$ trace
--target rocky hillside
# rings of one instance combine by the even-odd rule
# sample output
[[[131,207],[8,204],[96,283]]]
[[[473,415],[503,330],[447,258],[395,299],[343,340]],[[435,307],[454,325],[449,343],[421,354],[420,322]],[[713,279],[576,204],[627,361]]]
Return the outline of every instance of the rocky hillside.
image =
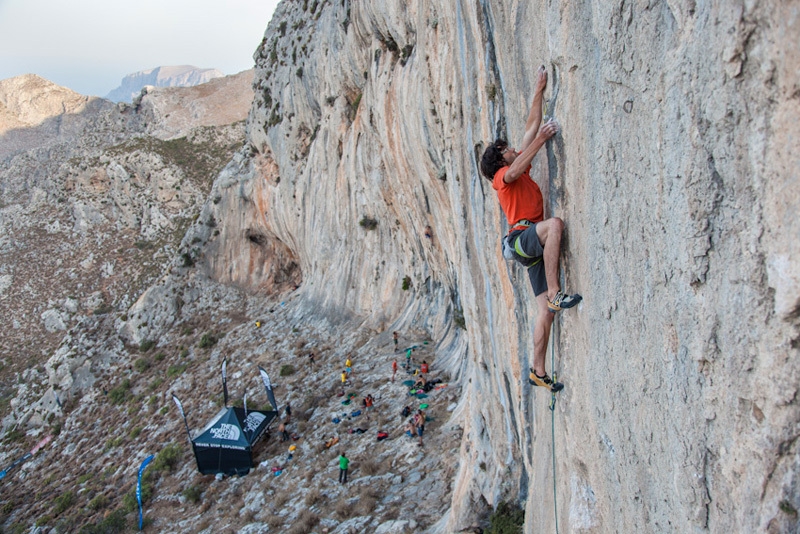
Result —
[[[0,340],[3,363],[3,398],[6,404],[20,385],[15,377],[23,371],[36,372],[61,343],[66,331],[116,311],[125,311],[176,256],[193,251],[178,248],[187,228],[196,219],[214,178],[244,141],[244,121],[250,101],[252,73],[238,76],[221,80],[212,88],[192,89],[194,121],[180,119],[186,107],[173,90],[156,90],[144,96],[136,108],[76,94],[37,77],[27,76],[3,81],[0,96],[9,116],[3,135],[3,162],[0,173],[0,298],[3,302],[0,315],[8,327]],[[4,427],[26,421],[32,414],[15,411],[5,414]],[[220,99],[230,104],[220,113]],[[157,119],[166,114],[170,120]]]
[[[470,532],[489,525],[490,513],[504,501],[525,509],[524,532],[792,532],[798,530],[800,275],[798,256],[798,159],[791,147],[798,134],[797,14],[789,4],[663,0],[644,4],[351,3],[322,1],[282,2],[255,54],[254,97],[246,127],[246,143],[217,176],[207,195],[197,186],[198,217],[171,244],[155,242],[150,280],[131,270],[113,293],[114,310],[87,317],[39,354],[47,361],[29,371],[9,354],[6,385],[8,462],[49,432],[57,434],[52,446],[5,480],[23,493],[40,495],[33,507],[6,493],[2,507],[5,526],[43,524],[59,530],[131,520],[129,491],[138,465],[147,454],[160,450],[148,501],[155,530],[266,532]],[[585,296],[582,305],[558,316],[547,363],[567,386],[550,410],[551,395],[526,384],[536,309],[524,270],[503,260],[498,242],[507,229],[494,192],[476,168],[481,151],[496,136],[520,139],[540,63],[549,71],[546,113],[560,121],[563,130],[535,159],[533,174],[545,193],[547,214],[566,220],[561,283]],[[255,457],[265,464],[245,478],[219,481],[197,475],[170,394],[182,397],[194,429],[219,407],[219,365],[226,356],[252,399],[258,396],[255,363],[280,376],[279,397],[298,407],[299,451],[283,476],[273,477],[269,466],[284,465],[286,451],[271,436]],[[422,453],[398,434],[377,446],[370,434],[352,436],[330,422],[342,409],[336,394],[339,368],[348,353],[357,359],[355,394],[380,391],[377,427],[389,427],[400,404],[421,402],[387,380],[393,329],[430,359],[448,387],[430,396],[432,429]],[[334,432],[355,455],[352,491],[335,484],[335,454],[319,443]],[[138,107],[110,117],[158,130],[167,116],[148,112]],[[28,287],[8,278],[3,302],[25,303]],[[21,199],[38,198],[28,182],[10,189]],[[90,138],[115,135],[118,122],[110,120]],[[108,196],[103,205],[125,214],[122,197]],[[119,246],[92,261],[122,262]],[[47,168],[48,157],[28,155],[29,169]],[[317,371],[304,367],[309,350],[320,354]],[[93,218],[73,209],[70,227]],[[3,213],[26,211],[3,199]],[[70,168],[90,166],[84,154]],[[75,266],[75,286],[87,283]]]
[[[145,86],[162,87],[187,87],[199,85],[224,76],[222,72],[216,69],[203,69],[188,65],[180,66],[164,66],[129,74],[122,79],[120,86],[108,93],[105,98],[117,102],[131,102]]]

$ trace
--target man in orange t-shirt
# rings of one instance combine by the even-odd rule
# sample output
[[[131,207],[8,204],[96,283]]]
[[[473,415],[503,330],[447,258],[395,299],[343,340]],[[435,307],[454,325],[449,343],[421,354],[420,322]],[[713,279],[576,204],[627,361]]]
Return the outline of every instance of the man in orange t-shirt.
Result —
[[[492,182],[492,187],[497,191],[500,204],[511,228],[504,241],[504,257],[518,261],[525,266],[537,301],[538,312],[534,329],[534,355],[530,378],[531,383],[555,391],[561,390],[563,385],[552,381],[545,371],[545,353],[555,312],[575,306],[581,299],[580,295],[568,295],[561,291],[558,280],[560,248],[564,224],[560,218],[544,219],[543,200],[540,188],[530,177],[531,162],[546,141],[555,135],[559,129],[558,124],[552,120],[541,126],[543,95],[547,82],[547,73],[543,65],[538,71],[536,88],[519,152],[515,151],[504,139],[498,139],[485,150],[481,160],[481,173]]]

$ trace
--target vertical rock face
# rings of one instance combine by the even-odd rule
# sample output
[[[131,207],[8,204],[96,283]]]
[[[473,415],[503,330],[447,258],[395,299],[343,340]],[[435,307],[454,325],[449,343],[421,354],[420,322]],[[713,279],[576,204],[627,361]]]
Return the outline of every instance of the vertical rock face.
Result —
[[[215,184],[223,240],[208,251],[210,271],[221,280],[258,288],[270,273],[302,278],[301,294],[309,307],[331,316],[359,316],[373,328],[423,327],[439,340],[453,380],[463,384],[461,465],[453,487],[452,513],[439,526],[448,533],[469,526],[479,497],[494,505],[504,498],[526,502],[526,532],[574,531],[587,532],[785,531],[797,527],[798,470],[800,296],[798,158],[793,148],[798,137],[798,11],[788,3],[672,1],[642,3],[344,2],[282,2],[256,54],[255,99],[248,125],[250,150],[238,176]],[[583,305],[558,317],[551,355],[565,386],[551,415],[548,394],[525,385],[536,310],[524,270],[503,260],[498,242],[507,229],[490,183],[479,175],[477,161],[486,143],[499,135],[520,142],[539,64],[549,68],[548,113],[560,121],[563,132],[536,157],[533,174],[545,193],[548,216],[561,216],[568,224],[562,259],[564,286],[585,296]],[[422,236],[429,224],[433,239]]]

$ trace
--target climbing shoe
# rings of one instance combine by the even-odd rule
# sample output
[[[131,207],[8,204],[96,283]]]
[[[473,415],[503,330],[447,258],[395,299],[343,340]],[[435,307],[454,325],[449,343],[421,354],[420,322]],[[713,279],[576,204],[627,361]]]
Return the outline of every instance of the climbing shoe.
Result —
[[[582,300],[582,296],[579,294],[567,295],[560,291],[559,290],[551,302],[548,298],[547,304],[548,308],[551,313],[555,313],[563,309],[567,309],[575,306]]]
[[[530,384],[536,386],[544,387],[548,389],[552,392],[557,392],[563,389],[564,385],[559,382],[553,382],[551,378],[546,374],[542,377],[538,376],[532,368],[530,369],[529,382]]]

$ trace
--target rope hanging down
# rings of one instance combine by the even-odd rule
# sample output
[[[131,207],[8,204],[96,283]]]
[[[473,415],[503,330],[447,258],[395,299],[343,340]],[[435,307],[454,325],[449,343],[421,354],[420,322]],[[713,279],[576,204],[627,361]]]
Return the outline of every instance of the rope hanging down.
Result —
[[[553,496],[554,510],[555,528],[556,534],[559,532],[558,525],[557,498],[556,462],[555,449],[555,414],[556,394],[551,392],[551,398],[549,406],[551,413],[552,458],[553,474]],[[553,374],[553,382],[557,382],[557,374],[555,368],[555,347],[558,337],[556,334],[556,328],[559,322],[556,318],[553,323],[552,329],[553,329],[551,341],[551,367]]]

